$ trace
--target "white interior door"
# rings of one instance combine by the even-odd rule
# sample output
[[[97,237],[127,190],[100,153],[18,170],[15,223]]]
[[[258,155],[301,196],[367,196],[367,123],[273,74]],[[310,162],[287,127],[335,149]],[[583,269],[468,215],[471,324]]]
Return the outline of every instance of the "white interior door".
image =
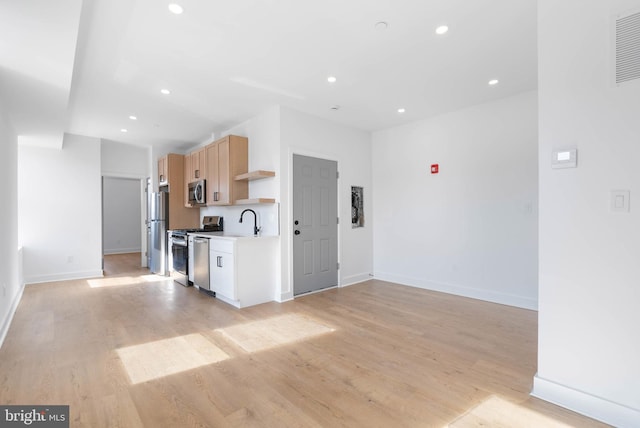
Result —
[[[294,154],[293,159],[293,243],[294,296],[338,285],[337,233],[338,229],[337,198],[337,162]]]

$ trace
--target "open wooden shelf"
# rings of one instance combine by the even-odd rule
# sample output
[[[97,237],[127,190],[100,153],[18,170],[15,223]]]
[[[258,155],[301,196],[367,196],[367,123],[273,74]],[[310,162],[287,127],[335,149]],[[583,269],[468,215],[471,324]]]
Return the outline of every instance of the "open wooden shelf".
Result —
[[[253,171],[235,176],[234,181],[241,181],[245,180],[249,181],[267,178],[274,177],[275,175],[275,171],[261,170]]]
[[[260,204],[271,204],[275,203],[275,199],[273,198],[254,198],[250,199],[240,199],[235,201],[235,205],[241,205]]]

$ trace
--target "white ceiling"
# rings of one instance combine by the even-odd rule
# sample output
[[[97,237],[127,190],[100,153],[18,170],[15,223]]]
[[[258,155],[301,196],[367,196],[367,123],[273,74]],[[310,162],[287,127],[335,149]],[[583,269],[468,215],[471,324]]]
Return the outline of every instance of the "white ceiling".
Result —
[[[67,125],[67,108],[72,81],[73,67],[81,8],[81,0],[58,0],[54,2],[45,0],[0,0],[0,111],[8,112],[12,124],[18,134],[20,142],[44,146],[61,147],[63,134]]]
[[[54,131],[79,134],[135,144],[185,149],[248,119],[276,103],[364,130],[377,130],[537,88],[536,0],[236,0],[174,0],[185,8],[182,15],[173,15],[166,6],[173,0],[0,0],[0,77],[0,103],[9,111],[16,130],[23,137]],[[451,29],[445,36],[437,36],[434,29],[444,23]],[[376,30],[376,22],[388,22],[387,30]],[[493,77],[501,81],[496,87],[486,84]],[[337,83],[327,83],[329,74],[337,77]],[[159,93],[163,87],[172,90],[169,96]],[[396,112],[401,106],[407,110],[403,115]],[[60,93],[67,96],[62,104]]]

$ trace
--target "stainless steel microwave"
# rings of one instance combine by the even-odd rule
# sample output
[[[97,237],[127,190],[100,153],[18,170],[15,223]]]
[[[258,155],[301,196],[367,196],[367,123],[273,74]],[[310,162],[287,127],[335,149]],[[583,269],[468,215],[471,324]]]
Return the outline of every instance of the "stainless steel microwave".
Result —
[[[188,188],[189,195],[188,200],[191,205],[201,205],[206,204],[206,185],[205,180],[200,180],[189,183]]]

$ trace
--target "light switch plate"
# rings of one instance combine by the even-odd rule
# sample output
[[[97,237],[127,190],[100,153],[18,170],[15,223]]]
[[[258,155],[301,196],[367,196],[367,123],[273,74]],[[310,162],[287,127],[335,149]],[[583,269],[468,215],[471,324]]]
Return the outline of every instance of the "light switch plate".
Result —
[[[616,212],[630,212],[630,190],[611,190],[611,211]]]

